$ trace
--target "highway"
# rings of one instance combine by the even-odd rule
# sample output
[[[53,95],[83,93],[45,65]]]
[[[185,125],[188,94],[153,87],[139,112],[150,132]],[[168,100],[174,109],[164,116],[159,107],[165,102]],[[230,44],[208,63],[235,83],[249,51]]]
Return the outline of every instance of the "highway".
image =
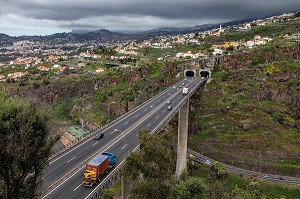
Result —
[[[188,87],[191,95],[206,79],[196,78],[198,79],[185,79],[169,88],[132,111],[126,114],[112,124],[101,130],[105,135],[103,139],[97,140],[90,138],[57,158],[52,160],[51,161],[44,171],[42,189],[46,190],[46,194],[41,198],[86,198],[93,188],[83,187],[81,184],[85,167],[85,163],[94,156],[104,151],[109,151],[115,153],[117,157],[116,160],[117,162],[116,167],[121,163],[130,152],[138,146],[138,131],[145,130],[153,131],[161,127],[170,120],[184,102],[188,99],[189,95],[186,96],[182,95],[182,87]],[[173,108],[172,110],[167,110],[168,105],[166,101],[170,101]],[[48,187],[52,188],[50,192],[46,189]],[[56,186],[49,186],[53,184]]]
[[[101,154],[105,150],[116,154],[116,164],[115,169],[125,160],[126,156],[130,154],[139,144],[137,135],[140,130],[148,130],[152,132],[161,128],[171,119],[183,104],[207,79],[195,78],[197,79],[186,79],[172,86],[156,96],[129,112],[119,118],[106,127],[100,130],[106,135],[100,140],[94,140],[93,136],[55,159],[52,159],[48,166],[44,170],[42,190],[46,190],[43,194],[42,198],[48,199],[53,198],[57,199],[62,198],[66,199],[71,198],[88,198],[89,195],[97,186],[93,188],[88,188],[81,185],[85,168],[85,163],[97,154]],[[283,176],[283,179],[280,179],[281,176],[265,174],[256,172],[256,178],[295,185],[300,185],[299,178],[295,178]],[[198,153],[189,150],[187,155],[191,160],[210,165],[215,161]],[[250,177],[254,172],[234,167],[229,165],[225,165],[228,172],[239,174]],[[182,95],[182,91],[183,87],[189,87],[189,92],[187,96]],[[172,110],[167,110],[168,105],[167,101],[171,101]],[[192,159],[188,154],[193,154]]]

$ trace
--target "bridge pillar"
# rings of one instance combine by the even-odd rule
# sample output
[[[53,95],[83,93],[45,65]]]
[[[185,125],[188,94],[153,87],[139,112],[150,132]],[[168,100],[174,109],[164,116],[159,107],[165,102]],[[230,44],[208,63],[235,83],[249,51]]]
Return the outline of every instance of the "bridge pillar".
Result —
[[[187,160],[186,156],[187,152],[187,148],[188,130],[188,125],[189,105],[189,98],[184,104],[179,111],[178,128],[178,138],[177,155],[176,174],[177,178],[179,178],[181,174],[185,171],[186,171],[187,165]]]
[[[130,194],[132,182],[129,178],[125,177],[122,175],[121,179],[122,193],[122,199],[128,199]]]

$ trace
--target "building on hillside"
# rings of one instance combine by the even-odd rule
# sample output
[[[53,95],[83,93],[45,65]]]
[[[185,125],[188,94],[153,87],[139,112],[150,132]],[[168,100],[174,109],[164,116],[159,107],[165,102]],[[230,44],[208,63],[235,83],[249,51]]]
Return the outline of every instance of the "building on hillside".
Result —
[[[95,72],[98,74],[104,72],[106,70],[102,68],[98,68]]]
[[[55,64],[51,67],[54,68],[61,68],[61,66],[57,64]]]
[[[41,66],[37,67],[38,70],[43,71],[49,71],[50,70],[49,67],[44,66]]]
[[[0,81],[5,81],[6,76],[4,75],[0,75]]]
[[[254,45],[254,41],[250,40],[246,42],[246,46],[250,48],[252,48]]]
[[[99,58],[103,57],[102,56],[101,54],[92,54],[92,56],[94,59]]]
[[[215,50],[211,53],[214,55],[222,55],[223,54],[223,50],[216,48],[212,50]]]
[[[28,71],[24,71],[26,72],[15,72],[7,75],[7,77],[12,78],[10,79],[15,79],[15,80],[20,78],[28,74]]]
[[[245,23],[244,26],[238,28],[241,30],[242,30],[246,31],[251,30],[251,24],[249,23]]]
[[[257,34],[257,35],[254,36],[254,40],[257,40],[261,38],[261,36]]]
[[[257,45],[259,45],[266,44],[266,40],[264,38],[261,38],[254,40],[254,44]]]

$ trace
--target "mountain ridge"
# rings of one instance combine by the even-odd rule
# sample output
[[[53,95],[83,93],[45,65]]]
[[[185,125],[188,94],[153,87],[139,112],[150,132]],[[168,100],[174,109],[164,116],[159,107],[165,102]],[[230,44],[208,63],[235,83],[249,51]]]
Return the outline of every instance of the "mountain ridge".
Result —
[[[69,32],[55,33],[50,35],[42,36],[10,36],[6,34],[0,33],[0,45],[8,45],[15,42],[23,40],[36,41],[41,41],[47,43],[52,43],[61,44],[70,42],[79,43],[88,42],[92,42],[96,41],[102,43],[109,42],[113,42],[138,39],[144,39],[152,37],[161,36],[166,35],[164,36],[182,34],[186,34],[198,32],[218,28],[221,26],[224,27],[241,24],[255,20],[256,19],[250,19],[236,20],[223,23],[209,24],[198,25],[190,27],[165,27],[144,31],[132,33],[124,33],[115,31],[111,31],[106,29],[101,29],[93,31],[85,30],[73,30]]]

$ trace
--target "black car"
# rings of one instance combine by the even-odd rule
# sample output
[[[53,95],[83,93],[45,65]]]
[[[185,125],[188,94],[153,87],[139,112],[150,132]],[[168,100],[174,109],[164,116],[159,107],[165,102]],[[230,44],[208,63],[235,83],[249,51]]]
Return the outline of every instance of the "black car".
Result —
[[[104,137],[104,133],[98,133],[100,134],[96,134],[94,138],[96,140],[98,140]]]

